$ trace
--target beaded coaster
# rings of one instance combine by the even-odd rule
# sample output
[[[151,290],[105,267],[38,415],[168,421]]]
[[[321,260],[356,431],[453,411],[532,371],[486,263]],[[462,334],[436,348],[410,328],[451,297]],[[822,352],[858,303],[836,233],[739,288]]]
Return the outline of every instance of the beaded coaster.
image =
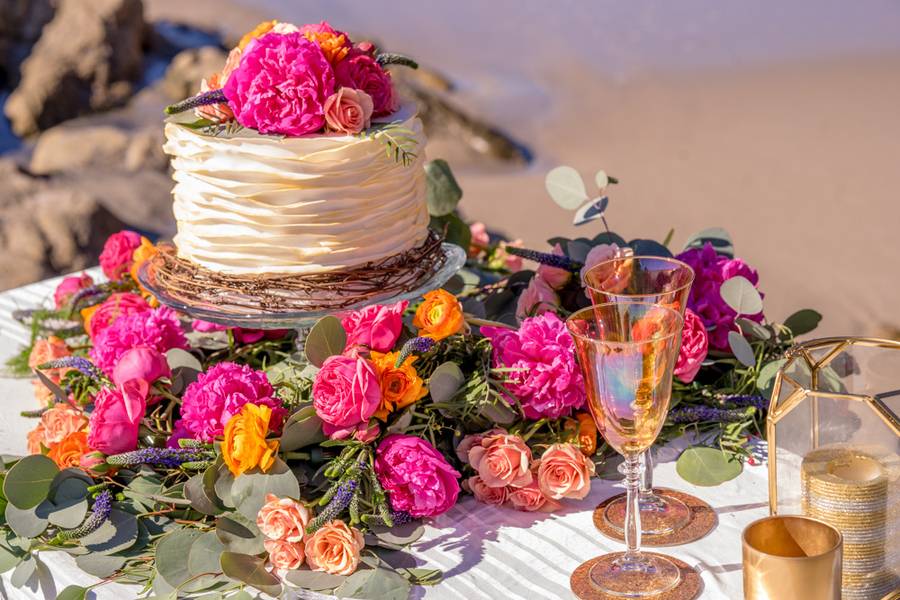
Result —
[[[699,540],[707,535],[714,529],[718,522],[716,513],[707,503],[692,495],[669,488],[653,488],[657,490],[664,490],[666,495],[684,502],[691,510],[692,518],[685,526],[672,532],[653,535],[642,533],[641,542],[643,546],[652,547],[662,547],[679,545]],[[593,521],[600,533],[609,538],[620,542],[624,541],[624,535],[622,531],[615,528],[604,518],[604,512],[608,504],[625,495],[620,494],[606,499],[596,508],[593,514]]]
[[[685,562],[671,556],[663,555],[657,555],[666,558],[677,566],[681,574],[681,580],[677,586],[670,590],[662,593],[644,597],[645,600],[693,600],[699,597],[703,587],[703,583],[699,573]],[[591,568],[600,557],[596,557],[582,564],[574,571],[570,579],[570,587],[576,597],[582,600],[621,600],[621,596],[615,596],[604,593],[596,589],[590,581],[589,574]],[[656,553],[644,553],[653,556]]]

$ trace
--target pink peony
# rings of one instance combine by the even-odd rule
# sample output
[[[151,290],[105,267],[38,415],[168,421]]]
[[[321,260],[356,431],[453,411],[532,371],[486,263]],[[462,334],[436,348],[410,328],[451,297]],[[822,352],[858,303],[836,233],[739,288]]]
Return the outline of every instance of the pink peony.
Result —
[[[102,388],[94,400],[94,409],[91,414],[89,424],[88,445],[93,449],[108,455],[134,450],[137,446],[139,425],[143,417],[146,406],[140,398],[129,394],[123,394],[119,389]]]
[[[407,300],[390,305],[370,305],[359,310],[346,313],[341,318],[342,325],[347,334],[347,347],[362,346],[378,352],[391,352],[399,337],[403,327],[402,316],[408,305]]]
[[[121,316],[145,312],[152,309],[144,298],[138,294],[126,292],[118,292],[112,294],[95,309],[87,309],[90,316],[86,318],[85,329],[92,340],[96,340],[97,335]]]
[[[544,512],[553,512],[561,507],[560,503],[545,496],[538,486],[537,482],[533,482],[526,486],[518,488],[511,488],[509,492],[509,500],[515,509],[522,511],[531,512],[539,511]]]
[[[338,86],[351,88],[363,91],[372,98],[374,109],[373,116],[384,116],[393,113],[396,109],[396,102],[390,74],[384,70],[370,54],[355,49],[350,51],[347,57],[335,65],[335,76]]]
[[[537,269],[535,277],[542,279],[551,289],[558,290],[565,286],[571,278],[571,273],[567,270],[549,266],[544,264],[540,264]],[[566,256],[560,244],[556,243],[552,250],[552,254],[558,256]]]
[[[535,275],[530,281],[528,286],[520,295],[517,302],[516,317],[520,322],[530,316],[534,316],[541,315],[549,311],[553,313],[559,306],[560,300],[557,294],[551,286],[539,275]]]
[[[694,379],[707,355],[708,349],[708,334],[700,317],[690,309],[686,309],[684,317],[684,324],[680,352],[674,368],[674,375],[684,383],[690,383]]]
[[[499,367],[516,369],[508,374],[507,389],[514,394],[522,406],[526,417],[530,419],[548,418],[557,419],[583,407],[585,398],[582,376],[575,359],[573,340],[569,335],[562,320],[553,313],[549,312],[542,315],[524,320],[519,330],[491,327],[481,327],[481,333],[492,341],[494,349],[494,364]]]
[[[124,230],[110,236],[106,241],[99,257],[99,262],[104,274],[111,280],[119,280],[131,269],[134,251],[141,245],[141,237],[138,233],[128,230]]]
[[[149,384],[161,378],[167,378],[172,375],[165,355],[152,348],[144,346],[138,346],[128,350],[120,357],[113,370],[111,377],[113,383],[120,386],[131,380],[142,380]]]
[[[298,136],[319,131],[325,123],[323,104],[334,93],[335,85],[334,73],[318,44],[307,39],[299,31],[290,34],[269,33],[253,41],[244,49],[240,64],[230,75],[223,89],[238,122],[259,132]]]
[[[492,487],[522,487],[532,482],[533,475],[530,469],[532,456],[531,450],[519,436],[508,434],[504,432],[483,438],[479,444],[473,446],[468,453],[468,461],[485,484]]]
[[[728,333],[736,329],[734,323],[737,313],[721,298],[720,291],[722,283],[726,280],[739,275],[745,277],[756,287],[759,278],[757,272],[739,259],[732,259],[717,253],[710,243],[706,243],[702,248],[691,248],[676,257],[692,267],[695,273],[695,277],[688,300],[688,307],[699,316],[709,333],[709,344],[714,348],[720,350],[728,349]],[[741,316],[758,322],[763,319],[763,313]]]
[[[71,300],[73,296],[83,289],[91,287],[94,283],[93,279],[87,273],[83,273],[79,276],[69,276],[64,278],[57,287],[54,293],[54,303],[56,308],[60,309],[67,305]]]
[[[393,434],[386,437],[378,447],[374,466],[380,483],[389,494],[391,506],[396,511],[406,511],[413,517],[434,516],[444,513],[456,503],[460,489],[458,479],[460,475],[433,446],[423,439],[411,435]]]
[[[90,356],[95,365],[105,373],[111,375],[119,359],[129,350],[140,345],[163,353],[173,348],[188,349],[188,344],[175,312],[166,307],[162,307],[120,317],[112,324],[93,337],[94,344],[90,352]]]
[[[469,490],[477,501],[490,505],[500,506],[508,500],[509,494],[508,488],[504,487],[491,487],[484,483],[480,476],[476,475],[468,478],[463,486]]]
[[[275,431],[279,431],[287,412],[282,406],[265,374],[248,366],[229,362],[222,362],[213,366],[205,373],[200,374],[197,380],[189,385],[185,391],[182,399],[181,414],[184,428],[191,433],[193,438],[209,443],[223,434],[225,425],[231,417],[240,412],[245,404],[265,405],[272,409],[271,428]]]
[[[350,428],[369,421],[381,403],[381,393],[379,381],[371,363],[365,358],[337,355],[327,358],[316,375],[312,391],[313,405],[317,414],[326,424],[338,429]]]
[[[563,444],[557,443],[549,446],[541,457],[536,470],[538,486],[544,495],[553,500],[559,500],[563,498],[582,499],[589,493],[591,485],[590,481],[595,471],[595,464],[585,456],[579,448],[572,444]]]
[[[191,322],[191,329],[198,332],[205,333],[230,330],[236,342],[240,344],[250,344],[255,343],[264,339],[270,340],[283,338],[288,332],[288,330],[282,329],[272,329],[268,330],[260,329],[250,329],[237,327],[231,328],[218,324],[206,321],[196,319]]]
[[[357,133],[370,127],[373,108],[373,102],[371,97],[363,91],[345,87],[341,87],[326,100],[323,108],[327,126],[332,131],[351,134]]]

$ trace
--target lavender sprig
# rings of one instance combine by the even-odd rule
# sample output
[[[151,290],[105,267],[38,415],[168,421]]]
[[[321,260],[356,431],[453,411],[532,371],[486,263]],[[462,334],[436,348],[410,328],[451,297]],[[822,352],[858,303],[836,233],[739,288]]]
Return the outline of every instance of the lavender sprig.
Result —
[[[506,252],[544,265],[568,271],[574,273],[578,273],[583,266],[583,264],[572,259],[567,256],[541,252],[506,245],[505,250]]]
[[[105,293],[105,289],[100,285],[94,285],[78,290],[70,299],[68,303],[69,307],[68,317],[72,317],[80,301],[85,298],[99,294]]]
[[[402,347],[394,366],[399,369],[409,356],[413,354],[423,354],[434,348],[435,342],[433,339],[425,337],[416,337],[407,341]]]
[[[106,460],[107,464],[118,466],[134,466],[144,464],[167,468],[176,468],[185,463],[204,462],[210,459],[211,453],[193,448],[154,448],[150,447],[109,456]]]
[[[669,411],[668,418],[673,424],[682,424],[707,421],[721,422],[737,422],[741,421],[747,417],[747,412],[746,408],[729,409],[705,406],[679,406]]]
[[[338,486],[336,492],[322,512],[307,525],[306,532],[312,534],[324,525],[324,524],[337,518],[351,503],[356,494],[358,486],[358,481],[354,478],[345,481]]]
[[[769,405],[769,399],[760,395],[745,395],[738,394],[734,395],[724,395],[719,398],[722,402],[739,408],[752,406],[761,412],[767,410]]]
[[[69,356],[52,360],[37,366],[37,368],[42,370],[49,369],[53,369],[72,368],[77,370],[84,375],[92,378],[96,378],[100,376],[100,372],[94,364],[87,358],[79,356]]]
[[[198,107],[214,104],[226,103],[227,101],[223,90],[219,89],[204,92],[182,101],[166,107],[164,112],[169,115],[177,114],[183,112],[194,109]]]
[[[375,516],[377,515],[363,515],[363,521],[368,525],[380,525],[388,527],[403,525],[411,522],[415,519],[407,512],[403,511],[394,511],[393,509],[389,509],[387,515]]]
[[[61,542],[82,538],[97,530],[108,518],[112,507],[112,493],[108,490],[103,490],[95,498],[91,513],[79,527],[72,529],[59,532],[54,541]]]

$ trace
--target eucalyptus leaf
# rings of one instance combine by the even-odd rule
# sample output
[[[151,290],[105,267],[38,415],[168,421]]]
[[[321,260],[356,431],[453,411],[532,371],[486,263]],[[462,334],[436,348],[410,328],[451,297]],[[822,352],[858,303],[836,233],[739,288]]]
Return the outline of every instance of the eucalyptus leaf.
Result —
[[[482,417],[488,419],[492,424],[501,425],[510,425],[516,421],[517,417],[516,411],[505,401],[500,401],[483,404],[479,409],[478,414]]]
[[[193,370],[202,372],[203,368],[201,363],[194,354],[183,349],[179,348],[172,348],[165,353],[167,362],[171,370],[179,368],[187,368]]]
[[[29,556],[15,567],[9,581],[14,588],[22,588],[34,574],[37,568],[37,562],[33,556]]]
[[[465,383],[466,379],[459,366],[452,362],[444,362],[435,369],[430,378],[428,384],[429,391],[433,401],[439,403],[449,401]]]
[[[739,460],[731,458],[719,449],[699,446],[694,446],[687,449],[681,454],[676,462],[676,470],[681,477],[690,483],[699,486],[715,486],[735,478],[742,472],[742,465]]]
[[[229,508],[234,508],[235,504],[232,495],[232,489],[235,479],[233,475],[219,456],[214,466],[216,467],[216,474],[214,484],[215,495],[219,498],[224,505]]]
[[[68,529],[75,528],[83,522],[89,505],[86,497],[80,500],[70,499],[64,499],[58,504],[52,502],[52,508],[48,516],[49,522],[56,526]]]
[[[194,541],[190,548],[187,560],[189,573],[194,576],[211,573],[219,573],[221,569],[219,561],[219,555],[227,549],[218,538],[216,532],[210,531],[204,533]]]
[[[723,300],[739,315],[755,315],[761,312],[763,309],[762,299],[759,293],[751,282],[743,276],[735,276],[723,282],[720,288],[720,294]]]
[[[267,472],[263,473],[257,468],[247,472],[236,478],[233,483],[231,493],[237,511],[249,519],[255,519],[259,511],[265,503],[266,494],[273,494],[279,497],[299,498],[300,492],[299,483],[289,467],[279,458],[275,458],[273,465]]]
[[[779,359],[767,363],[761,367],[756,383],[757,388],[764,397],[771,399],[773,391],[775,378],[779,369],[786,363],[786,359]]]
[[[404,433],[411,423],[413,418],[412,409],[406,409],[397,417],[391,425],[386,428],[386,433]]]
[[[161,538],[157,545],[155,554],[156,568],[161,578],[170,586],[174,588],[180,586],[191,577],[187,559],[194,541],[203,534],[195,529],[179,529]]]
[[[664,245],[654,240],[646,239],[633,239],[627,245],[632,248],[636,256],[673,257],[671,251]]]
[[[223,573],[229,577],[243,582],[262,591],[277,597],[281,591],[280,579],[267,571],[265,560],[257,557],[239,553],[229,552],[223,552],[220,557],[220,562]]]
[[[115,508],[110,511],[109,517],[98,529],[81,539],[83,545],[92,552],[110,554],[126,550],[135,544],[138,537],[138,528],[136,516]]]
[[[545,185],[548,193],[557,205],[567,210],[575,210],[589,199],[588,197],[583,179],[575,168],[568,166],[559,166],[548,172],[545,181]]]
[[[322,421],[317,415],[314,407],[310,405],[303,408],[292,414],[285,423],[280,441],[280,450],[286,452],[291,451],[324,441],[326,437],[322,431]]]
[[[53,481],[59,470],[55,463],[45,455],[35,454],[24,457],[19,461],[6,473],[3,484],[3,494],[9,503],[20,509],[29,509],[37,506],[47,498]]]
[[[458,184],[447,162],[442,159],[436,159],[427,163],[424,168],[426,176],[426,198],[429,214],[433,216],[444,216],[453,212],[461,199],[463,194],[462,190]]]
[[[323,572],[300,569],[286,572],[284,579],[292,585],[308,590],[320,592],[332,590],[340,586],[347,580],[347,576],[335,575]]]
[[[341,354],[345,349],[347,338],[346,332],[338,318],[329,315],[320,319],[314,324],[306,338],[305,349],[305,354],[309,362],[317,367],[321,367],[325,360],[331,356]]]
[[[0,543],[0,573],[4,573],[13,568],[22,561],[26,554],[20,550],[5,546],[3,543]]]
[[[465,249],[469,248],[471,241],[471,229],[456,213],[452,213],[441,217],[431,217],[429,227],[439,233],[445,235],[445,241]]]
[[[65,588],[57,595],[56,600],[84,600],[89,589],[76,585],[70,585]]]
[[[43,533],[49,524],[48,516],[52,507],[51,503],[46,500],[36,507],[25,509],[20,509],[11,503],[6,506],[5,513],[7,524],[14,533],[23,538],[33,538]]]
[[[711,244],[717,253],[730,257],[734,257],[734,249],[732,239],[729,233],[723,228],[716,227],[705,229],[689,237],[685,245],[685,249],[696,248],[701,248],[707,243]]]
[[[785,320],[784,324],[791,332],[795,337],[811,332],[817,327],[822,318],[821,314],[814,310],[808,309],[802,309],[792,314]]]
[[[745,334],[749,334],[754,338],[760,340],[767,340],[772,337],[772,333],[770,329],[761,324],[746,318],[740,317],[735,319],[735,322]]]
[[[576,211],[573,220],[573,225],[578,226],[583,225],[598,219],[602,218],[609,203],[609,198],[606,196],[601,196],[584,205]]]
[[[407,600],[411,589],[409,581],[397,572],[383,568],[378,568],[364,571],[360,570],[348,577],[346,581],[335,591],[335,595],[342,598],[351,598],[387,600]]]
[[[378,539],[402,546],[411,544],[419,540],[424,534],[424,526],[419,521],[413,521],[403,525],[397,525],[390,528],[378,526],[373,526],[369,531],[378,538]]]
[[[591,245],[594,246],[601,244],[615,244],[620,247],[624,247],[628,245],[623,238],[615,233],[604,231],[594,237],[591,241]]]
[[[589,240],[580,238],[575,240],[570,241],[565,248],[565,252],[568,257],[574,261],[584,263],[589,253],[593,247]]]
[[[222,545],[229,551],[254,555],[264,552],[264,539],[254,521],[248,519],[239,513],[231,513],[226,516],[222,516],[216,519],[216,527],[215,534]]]
[[[192,476],[184,485],[183,492],[186,499],[190,500],[192,508],[205,515],[216,515],[221,513],[225,509],[219,503],[215,496],[210,497],[209,493],[209,489],[205,484],[205,477],[209,472],[216,473],[215,465],[211,465],[204,473],[199,473]]]
[[[756,360],[754,352],[752,347],[746,339],[738,331],[730,331],[728,334],[728,341],[730,349],[739,362],[746,366],[751,367],[755,366]]]
[[[595,182],[599,190],[604,190],[610,183],[610,178],[604,170],[599,170],[595,175]]]
[[[127,558],[122,556],[113,556],[101,554],[89,553],[75,557],[76,565],[82,570],[89,574],[99,578],[104,578],[108,577],[120,569],[125,565]]]

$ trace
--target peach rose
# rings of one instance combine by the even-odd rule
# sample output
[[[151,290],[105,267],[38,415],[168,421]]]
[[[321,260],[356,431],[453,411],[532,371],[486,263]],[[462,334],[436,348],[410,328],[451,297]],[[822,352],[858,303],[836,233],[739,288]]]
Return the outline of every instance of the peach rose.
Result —
[[[477,472],[485,484],[491,487],[522,487],[531,483],[534,478],[529,468],[532,456],[531,450],[519,436],[506,434],[499,434],[486,437],[480,443],[469,450],[468,458],[471,465]]]
[[[526,486],[517,488],[511,488],[509,491],[509,500],[516,510],[528,512],[552,512],[561,507],[560,503],[545,496],[536,483],[533,482]]]
[[[538,484],[543,494],[554,500],[565,498],[582,499],[589,493],[591,484],[590,479],[595,471],[595,464],[586,458],[582,452],[574,444],[552,444],[541,457],[537,471]]]
[[[310,512],[307,507],[290,498],[279,498],[272,494],[266,494],[266,502],[260,510],[257,516],[256,523],[262,533],[269,539],[290,542],[301,542],[304,536],[304,531],[311,517]]]
[[[81,412],[68,405],[58,404],[43,413],[39,424],[43,429],[43,444],[49,448],[58,443],[71,434],[83,430],[87,424],[87,420]]]
[[[29,454],[41,454],[42,450],[41,446],[44,442],[44,428],[40,421],[35,428],[27,433],[27,450]]]
[[[631,261],[620,262],[618,268],[608,265],[602,269],[592,269],[600,263],[616,258],[632,256],[634,251],[630,248],[622,248],[614,244],[600,244],[592,248],[587,255],[580,273],[583,284],[587,287],[591,287],[611,293],[621,293],[626,289],[630,281],[632,268]],[[585,292],[590,297],[589,289]]]
[[[357,133],[370,126],[374,106],[372,98],[363,91],[341,86],[336,92],[326,99],[323,108],[326,124],[330,130],[343,133]]]
[[[357,569],[360,558],[360,553],[364,546],[363,534],[358,530],[339,520],[334,520],[325,524],[313,534],[307,537],[305,544],[305,552],[308,564],[312,571],[322,571],[337,575],[350,575]]]
[[[304,549],[303,544],[277,539],[265,539],[264,546],[269,555],[269,561],[275,569],[284,570],[293,570],[298,568],[303,564],[304,558]]]
[[[464,464],[469,464],[468,454],[470,449],[476,445],[479,445],[484,438],[499,434],[506,434],[507,430],[500,428],[495,428],[485,432],[476,434],[471,434],[464,437],[456,447],[455,452],[459,460]]]
[[[464,484],[465,488],[472,493],[476,500],[486,504],[499,506],[503,504],[508,500],[510,490],[506,487],[491,487],[486,485],[480,476],[476,475],[468,478]]]
[[[35,369],[42,364],[72,355],[64,340],[54,336],[44,339],[40,339],[35,342],[29,356],[28,364],[31,369]],[[37,379],[33,383],[36,397],[42,406],[47,406],[54,398],[53,392]],[[69,369],[42,369],[41,373],[45,375],[54,383],[58,383]]]

